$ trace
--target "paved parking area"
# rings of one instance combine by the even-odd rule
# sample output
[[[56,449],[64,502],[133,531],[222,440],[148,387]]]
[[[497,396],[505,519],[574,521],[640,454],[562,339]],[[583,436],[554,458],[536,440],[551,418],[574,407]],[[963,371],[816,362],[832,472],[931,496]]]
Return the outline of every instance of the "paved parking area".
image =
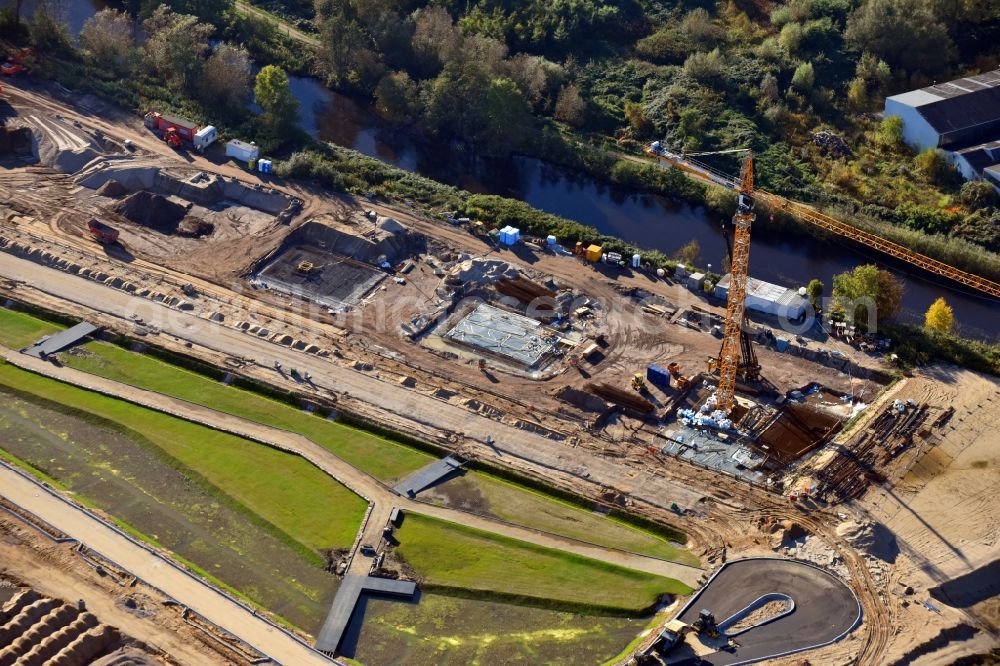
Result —
[[[701,609],[709,609],[720,623],[765,594],[775,592],[789,595],[796,604],[794,612],[768,624],[751,629],[735,637],[740,646],[731,651],[722,651],[681,662],[687,664],[708,664],[719,666],[753,662],[790,652],[810,649],[841,638],[854,628],[860,619],[861,607],[854,594],[844,582],[832,574],[802,562],[780,559],[747,559],[729,562],[682,610],[678,618],[687,623],[693,623]]]

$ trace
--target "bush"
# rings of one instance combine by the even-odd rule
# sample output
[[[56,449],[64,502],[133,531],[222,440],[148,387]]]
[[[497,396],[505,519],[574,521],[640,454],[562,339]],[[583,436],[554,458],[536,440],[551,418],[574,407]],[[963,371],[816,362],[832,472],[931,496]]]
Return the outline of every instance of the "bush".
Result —
[[[898,324],[884,327],[882,332],[894,341],[894,351],[904,366],[913,366],[925,364],[937,358],[977,371],[1000,376],[1000,343],[991,344],[961,338],[953,334],[931,333],[916,325]]]

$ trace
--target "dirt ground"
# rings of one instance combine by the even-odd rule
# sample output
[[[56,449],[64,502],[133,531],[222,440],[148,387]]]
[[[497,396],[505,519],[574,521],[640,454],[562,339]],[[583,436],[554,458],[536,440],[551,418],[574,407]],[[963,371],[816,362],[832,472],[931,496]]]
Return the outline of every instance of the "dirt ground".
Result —
[[[770,527],[780,520],[795,519],[838,557],[866,611],[863,626],[840,644],[808,655],[811,663],[889,663],[945,628],[965,622],[984,627],[997,608],[985,599],[961,610],[933,601],[940,614],[922,605],[933,587],[986,565],[996,554],[999,509],[990,492],[998,471],[997,448],[990,445],[990,417],[999,401],[996,381],[941,366],[893,387],[893,395],[958,410],[949,424],[901,458],[888,486],[849,506],[791,506],[786,499],[697,468],[651,460],[633,422],[621,418],[612,433],[587,429],[594,416],[554,397],[564,388],[599,381],[625,388],[632,374],[653,363],[679,362],[687,375],[705,370],[705,359],[718,353],[719,339],[643,309],[645,295],[673,308],[695,306],[718,315],[723,309],[693,295],[681,284],[640,273],[584,265],[576,258],[526,250],[499,250],[465,230],[397,206],[332,194],[309,185],[266,180],[232,165],[213,163],[198,155],[178,155],[153,137],[138,119],[103,108],[70,108],[45,93],[9,88],[11,105],[22,115],[82,117],[84,137],[76,130],[34,122],[63,151],[101,150],[85,135],[89,128],[100,128],[107,136],[132,139],[144,164],[239,178],[252,186],[273,187],[302,201],[302,209],[284,225],[274,216],[232,209],[212,213],[213,233],[199,239],[168,236],[119,219],[124,248],[104,250],[84,234],[86,219],[106,212],[117,201],[80,186],[71,175],[81,159],[55,158],[52,165],[17,166],[5,171],[0,187],[0,217],[6,237],[59,258],[61,269],[128,283],[140,310],[143,298],[183,304],[196,315],[227,325],[252,324],[256,335],[301,350],[310,345],[333,363],[468,409],[470,418],[491,419],[542,434],[562,444],[560,470],[571,469],[577,450],[622,464],[622,478],[636,477],[640,471],[675,480],[697,498],[679,517],[633,502],[612,488],[597,491],[686,529],[707,565],[745,554],[772,554]],[[452,297],[441,290],[448,270],[467,258],[508,261],[522,276],[594,301],[594,316],[579,329],[584,335],[605,334],[607,342],[600,361],[573,368],[561,360],[534,377],[489,364],[484,373],[476,363],[409,340],[399,325],[446,306]],[[402,284],[387,279],[352,310],[338,314],[248,285],[247,268],[280,246],[288,233],[307,221],[325,217],[347,224],[370,208],[434,240],[428,253],[412,257],[415,266]],[[757,352],[766,377],[782,392],[816,382],[870,403],[883,387],[863,375],[761,347]],[[846,520],[883,522],[899,544],[899,556],[890,563],[854,549],[835,529]],[[807,341],[807,350],[832,349],[861,369],[885,370],[883,361],[832,339]],[[594,495],[583,470],[570,475],[508,461],[565,488]],[[434,432],[433,442],[463,442],[462,432],[439,433],[411,414],[394,414],[392,424],[406,422],[418,437]],[[267,367],[213,355],[250,375],[274,382]],[[361,405],[344,391],[342,405],[380,418],[371,405]],[[34,292],[31,296],[63,311],[86,311]],[[979,647],[983,630],[970,640],[945,642],[946,649]],[[160,338],[157,343],[183,350],[184,340]],[[199,294],[188,298],[181,288],[190,282]],[[122,329],[122,322],[107,317],[103,323]]]

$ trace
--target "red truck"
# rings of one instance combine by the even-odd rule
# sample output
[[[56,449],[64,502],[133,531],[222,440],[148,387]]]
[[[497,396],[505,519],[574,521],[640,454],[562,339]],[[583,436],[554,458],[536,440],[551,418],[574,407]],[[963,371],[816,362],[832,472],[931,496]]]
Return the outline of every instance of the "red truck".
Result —
[[[88,230],[99,243],[107,245],[118,243],[119,231],[93,218],[88,221]]]

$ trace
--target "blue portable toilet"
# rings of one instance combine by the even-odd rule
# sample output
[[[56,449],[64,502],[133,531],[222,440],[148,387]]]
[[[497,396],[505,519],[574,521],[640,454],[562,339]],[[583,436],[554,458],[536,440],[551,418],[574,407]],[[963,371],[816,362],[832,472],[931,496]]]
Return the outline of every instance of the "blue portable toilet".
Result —
[[[516,244],[519,240],[519,229],[508,225],[500,230],[499,237],[501,244],[509,246]]]

